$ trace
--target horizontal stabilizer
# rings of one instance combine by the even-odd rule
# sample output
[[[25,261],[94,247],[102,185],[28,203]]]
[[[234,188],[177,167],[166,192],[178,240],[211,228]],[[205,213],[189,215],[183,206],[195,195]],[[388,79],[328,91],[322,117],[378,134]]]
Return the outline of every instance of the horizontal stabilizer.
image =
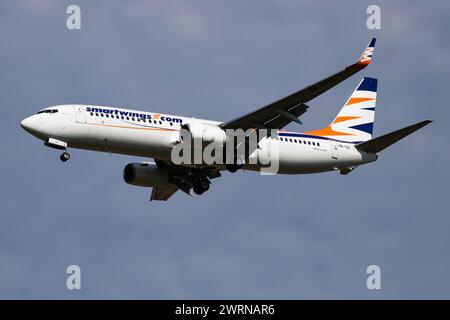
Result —
[[[364,151],[370,153],[377,153],[383,150],[398,141],[416,131],[432,122],[432,120],[427,120],[420,122],[398,130],[373,139],[367,141],[354,146],[359,150]]]

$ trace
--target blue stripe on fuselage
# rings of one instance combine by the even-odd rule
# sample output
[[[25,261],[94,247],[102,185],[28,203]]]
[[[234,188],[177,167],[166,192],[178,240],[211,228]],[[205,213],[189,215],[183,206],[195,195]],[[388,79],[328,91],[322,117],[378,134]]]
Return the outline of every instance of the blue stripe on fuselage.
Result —
[[[326,137],[311,135],[300,133],[299,133],[279,132],[278,135],[282,137],[289,137],[304,138],[317,139],[324,140],[335,141],[344,143],[355,144],[361,143],[363,141],[359,141],[351,142],[345,141],[334,139],[333,139]]]

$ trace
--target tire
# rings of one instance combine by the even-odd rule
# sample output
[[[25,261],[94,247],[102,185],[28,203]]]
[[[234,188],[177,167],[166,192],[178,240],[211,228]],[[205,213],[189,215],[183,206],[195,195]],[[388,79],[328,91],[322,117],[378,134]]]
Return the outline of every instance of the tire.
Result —
[[[204,193],[204,189],[199,185],[201,184],[194,184],[193,189],[194,193],[198,195],[200,195]]]
[[[193,191],[198,195],[200,195],[209,190],[210,184],[207,180],[201,180],[197,182],[196,182],[193,187]]]
[[[70,158],[70,154],[66,152],[65,152],[61,154],[60,159],[61,161],[65,162],[69,160]]]
[[[209,185],[208,181],[201,181],[199,184],[201,188],[202,190],[203,188],[203,192],[204,192],[208,191],[210,186]]]

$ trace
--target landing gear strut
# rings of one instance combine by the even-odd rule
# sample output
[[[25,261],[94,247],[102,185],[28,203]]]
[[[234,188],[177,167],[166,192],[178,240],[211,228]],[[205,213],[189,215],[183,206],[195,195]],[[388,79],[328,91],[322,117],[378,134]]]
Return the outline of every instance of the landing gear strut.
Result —
[[[60,159],[61,161],[65,162],[69,160],[70,158],[70,154],[67,152],[65,151],[61,154]]]

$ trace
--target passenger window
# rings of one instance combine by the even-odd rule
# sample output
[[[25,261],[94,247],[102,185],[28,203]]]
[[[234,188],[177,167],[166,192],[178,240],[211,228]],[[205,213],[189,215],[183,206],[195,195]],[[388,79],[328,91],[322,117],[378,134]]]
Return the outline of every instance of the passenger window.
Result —
[[[127,115],[126,120],[130,120],[130,119]]]
[[[162,125],[162,121],[159,121],[159,124]]]
[[[90,115],[93,116],[93,112],[90,112]]]
[[[104,117],[103,113],[101,113],[101,117]]]
[[[174,123],[170,122],[170,126],[173,126],[173,124]]]
[[[312,142],[308,141],[308,145],[311,145],[311,143]]]

